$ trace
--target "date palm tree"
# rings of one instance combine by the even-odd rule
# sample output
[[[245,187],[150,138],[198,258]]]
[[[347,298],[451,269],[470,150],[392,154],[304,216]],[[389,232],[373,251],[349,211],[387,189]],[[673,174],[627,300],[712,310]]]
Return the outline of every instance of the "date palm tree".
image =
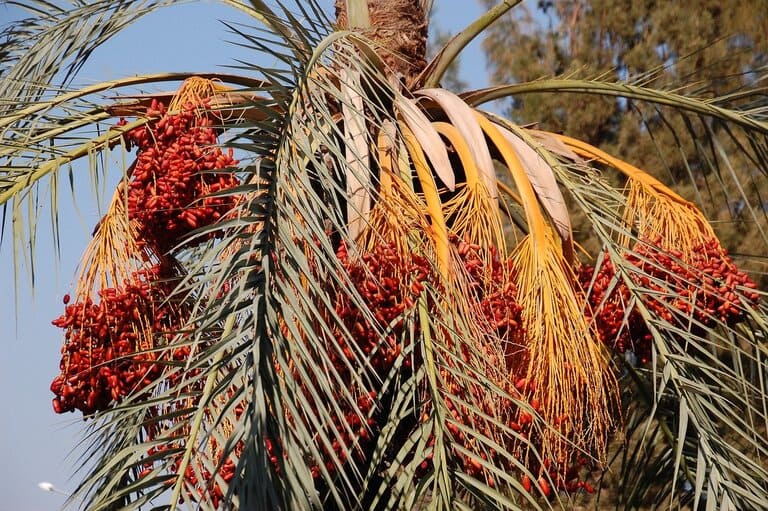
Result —
[[[78,498],[85,509],[470,509],[622,508],[760,509],[768,500],[766,362],[767,311],[750,277],[737,268],[699,208],[651,175],[585,142],[499,117],[481,107],[490,100],[539,94],[600,95],[650,107],[657,127],[673,116],[708,126],[700,172],[728,179],[737,164],[753,167],[752,182],[738,182],[750,215],[765,227],[765,213],[759,201],[768,175],[766,106],[755,69],[755,88],[717,97],[650,88],[648,75],[616,82],[560,77],[455,94],[440,88],[441,78],[466,44],[519,2],[503,0],[447,43],[429,63],[425,56],[429,0],[336,0],[333,21],[319,1],[221,1],[253,17],[259,28],[231,27],[254,54],[267,54],[274,67],[244,64],[239,75],[172,73],[131,77],[77,88],[77,71],[100,44],[149,13],[175,3],[168,1],[17,1],[31,16],[5,28],[0,39],[0,197],[15,243],[29,243],[35,237],[32,205],[47,199],[56,208],[55,184],[70,163],[85,157],[95,178],[102,170],[97,153],[136,154],[135,161],[115,170],[120,182],[84,256],[71,302],[55,324],[65,330],[61,374],[52,384],[56,412],[77,411],[87,417]],[[575,240],[570,218],[575,214],[586,216],[590,231],[591,254]],[[174,92],[148,94],[135,88],[182,82]],[[50,180],[51,197],[39,186]]]

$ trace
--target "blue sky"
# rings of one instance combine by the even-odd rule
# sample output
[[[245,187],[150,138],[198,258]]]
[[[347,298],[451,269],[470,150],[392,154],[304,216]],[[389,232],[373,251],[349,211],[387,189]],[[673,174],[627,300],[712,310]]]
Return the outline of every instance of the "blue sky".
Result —
[[[60,509],[65,500],[60,494],[42,492],[36,485],[41,481],[48,481],[65,491],[73,489],[76,479],[70,479],[80,451],[77,446],[84,424],[75,414],[57,415],[52,412],[49,384],[57,372],[60,355],[61,332],[49,323],[63,311],[62,296],[68,292],[80,256],[100,215],[88,193],[89,181],[81,166],[74,169],[77,179],[77,190],[88,196],[74,206],[66,183],[60,186],[62,252],[59,260],[54,254],[48,222],[42,221],[36,252],[37,260],[34,298],[24,280],[14,297],[12,244],[7,231],[0,249],[0,324],[4,332],[0,335],[0,424],[0,511],[43,511]],[[222,65],[233,64],[235,59],[253,60],[253,56],[244,49],[226,42],[237,39],[218,20],[237,21],[254,24],[237,12],[212,2],[181,3],[145,18],[100,48],[79,74],[77,84],[87,84],[137,74],[167,71],[227,71]],[[454,34],[482,13],[479,3],[472,0],[436,0],[435,25]],[[475,42],[467,49],[462,61],[461,77],[474,88],[487,85],[487,72],[479,43]],[[0,26],[18,17],[20,12],[6,5],[0,5]],[[321,0],[331,10],[332,0]],[[29,268],[24,267],[21,278],[26,278]],[[40,212],[46,219],[48,211],[41,208]]]

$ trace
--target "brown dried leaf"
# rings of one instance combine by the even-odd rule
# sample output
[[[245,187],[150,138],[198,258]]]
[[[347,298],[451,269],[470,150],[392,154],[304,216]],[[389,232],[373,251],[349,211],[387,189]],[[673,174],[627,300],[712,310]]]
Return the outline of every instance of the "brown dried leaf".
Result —
[[[431,89],[418,90],[417,94],[422,95],[436,102],[442,109],[467,143],[482,180],[492,198],[496,200],[498,196],[496,181],[496,176],[491,156],[482,131],[475,117],[472,109],[456,95],[444,89]]]
[[[405,123],[411,130],[430,161],[433,169],[439,178],[451,192],[455,190],[455,176],[443,141],[424,113],[420,110],[414,101],[399,95],[395,99],[395,106]]]

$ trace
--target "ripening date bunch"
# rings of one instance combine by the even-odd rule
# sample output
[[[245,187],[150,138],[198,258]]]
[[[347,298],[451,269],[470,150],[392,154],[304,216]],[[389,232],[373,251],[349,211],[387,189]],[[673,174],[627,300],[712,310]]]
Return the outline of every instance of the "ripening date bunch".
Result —
[[[468,240],[453,236],[449,239],[456,249],[467,276],[473,304],[481,328],[488,332],[488,343],[480,343],[471,347],[465,344],[459,346],[460,357],[469,368],[478,364],[472,361],[473,356],[491,368],[508,367],[519,355],[523,334],[521,313],[522,309],[517,302],[517,289],[511,278],[514,270],[510,260],[502,261],[497,250],[491,247],[489,254],[484,254],[481,247]],[[466,473],[494,485],[493,478],[484,476],[484,470],[477,458],[487,459],[496,455],[493,451],[487,452],[478,445],[474,439],[465,435],[461,430],[460,425],[469,427],[490,438],[498,436],[488,423],[478,418],[463,402],[469,402],[481,407],[484,414],[497,417],[502,416],[512,418],[512,403],[494,400],[486,389],[470,382],[461,383],[455,377],[452,370],[446,368],[439,370],[446,389],[445,404],[450,414],[446,426],[454,441],[474,455],[470,456],[456,451],[456,458]],[[431,466],[428,460],[420,466],[421,472]],[[504,371],[499,373],[501,386],[506,375]],[[426,409],[421,419],[426,421],[429,417]],[[445,362],[452,367],[456,363],[449,359]]]
[[[356,379],[358,375],[350,375],[350,367],[360,367],[360,357],[381,377],[387,374],[401,355],[405,315],[414,308],[416,302],[424,290],[430,275],[430,268],[426,259],[414,254],[403,255],[391,244],[382,244],[370,251],[354,257],[343,243],[335,253],[352,285],[362,298],[365,305],[374,315],[371,319],[359,308],[350,302],[346,293],[340,293],[334,303],[334,311],[343,326],[351,335],[351,341],[339,329],[328,343],[327,349],[337,374],[356,395],[354,404],[340,397],[334,405],[342,413],[334,414],[327,435],[331,440],[331,446],[319,446],[322,458],[310,461],[310,472],[315,479],[320,478],[323,470],[335,475],[345,463],[363,462],[368,455],[379,426],[379,414],[377,408],[378,393],[375,389],[363,388]],[[215,508],[225,494],[217,482],[208,480],[207,495],[194,496],[195,499],[210,499]],[[277,441],[265,438],[265,447],[273,465],[279,471],[279,463],[275,449]],[[207,470],[201,469],[196,472],[188,468],[185,477],[192,487],[199,487],[198,474],[208,478]],[[234,474],[234,464],[228,459],[222,466],[219,475],[227,484]],[[313,406],[326,406],[315,402],[316,398],[308,387],[304,386],[305,401]],[[291,369],[293,378],[301,378],[299,373]],[[151,465],[142,474],[150,473]],[[332,459],[339,460],[342,465],[337,465]]]
[[[215,223],[237,203],[234,196],[209,196],[214,193],[228,190],[240,184],[238,179],[232,172],[220,170],[233,167],[237,164],[231,149],[225,154],[217,145],[216,128],[210,118],[200,114],[198,106],[188,102],[180,113],[168,115],[164,104],[154,100],[147,112],[147,116],[160,116],[159,120],[132,130],[126,136],[128,143],[138,148],[135,166],[131,177],[128,199],[128,214],[140,222],[139,240],[158,248],[161,253],[169,250],[193,230]]]
[[[157,354],[146,352],[153,336],[177,326],[178,307],[171,304],[159,306],[172,290],[168,282],[155,282],[160,278],[170,277],[160,265],[134,273],[132,282],[125,282],[122,287],[98,290],[98,304],[91,299],[67,305],[63,316],[52,323],[66,330],[62,351],[61,373],[50,386],[56,396],[52,404],[57,413],[79,409],[86,415],[105,409],[125,396],[146,386],[160,376],[160,366],[154,362]],[[129,217],[138,222],[137,242],[159,253],[166,253],[193,230],[214,223],[235,205],[234,197],[208,196],[213,193],[228,190],[240,183],[232,172],[216,172],[236,165],[231,152],[225,154],[217,146],[217,132],[209,118],[200,114],[199,106],[188,102],[179,114],[168,114],[163,103],[153,100],[146,114],[160,119],[126,133],[127,144],[138,148],[127,196]],[[171,352],[170,357],[178,361],[188,354],[189,348],[179,347]]]
[[[379,426],[376,400],[378,396],[376,389],[361,388],[356,375],[350,374],[350,367],[360,367],[359,359],[363,358],[379,377],[385,377],[401,354],[405,315],[415,307],[415,303],[424,290],[430,274],[430,268],[426,259],[415,254],[402,254],[391,244],[379,244],[376,248],[357,257],[351,255],[343,243],[335,253],[352,285],[362,298],[366,308],[374,314],[370,319],[362,310],[349,301],[346,293],[339,293],[334,308],[335,313],[351,336],[351,342],[341,331],[337,331],[333,340],[329,342],[328,349],[333,365],[340,378],[348,383],[347,388],[353,388],[356,396],[354,405],[340,398],[336,404],[342,412],[333,418],[335,432],[330,435],[334,457],[344,463],[350,453],[359,461],[364,460]],[[316,460],[310,469],[314,478],[321,477],[321,462],[330,474],[338,472],[338,465],[327,460]],[[311,391],[306,390],[307,400],[312,403]],[[405,366],[410,365],[411,360],[405,360]]]
[[[499,457],[495,450],[482,445],[476,438],[463,432],[462,425],[500,443],[506,451],[515,453],[519,462],[525,463],[529,472],[537,475],[536,483],[541,493],[548,497],[558,490],[573,492],[578,490],[593,491],[592,486],[581,478],[587,461],[574,452],[562,453],[559,460],[546,459],[541,463],[527,455],[527,449],[519,440],[526,439],[534,445],[543,441],[533,427],[534,417],[527,408],[519,406],[511,400],[494,398],[487,389],[470,383],[460,384],[449,369],[442,369],[440,375],[446,386],[445,402],[449,415],[446,427],[453,441],[463,447],[453,452],[464,473],[483,481],[490,486],[497,485],[492,474],[484,468],[483,461],[504,466],[511,472],[517,470],[509,460]],[[524,367],[526,359],[522,313],[514,280],[515,269],[510,259],[503,260],[493,246],[486,255],[480,246],[454,236],[451,240],[465,269],[479,323],[489,334],[489,343],[472,347],[488,366],[507,368],[499,373],[498,385],[519,401],[527,402],[531,410],[539,412],[542,406],[538,400],[530,398],[536,384],[523,378],[509,379],[509,372]],[[470,402],[481,407],[483,413],[501,419],[517,436],[505,432],[484,420],[467,407],[463,402]],[[567,438],[570,431],[567,417],[561,417],[554,426]],[[432,455],[428,454],[417,470],[417,476],[423,476],[431,466]],[[469,346],[462,346],[459,351],[464,362],[469,364],[471,355]],[[520,478],[524,487],[530,492],[533,488],[530,476],[521,473]],[[429,420],[429,408],[423,411],[422,422]],[[434,437],[428,443],[434,445]]]
[[[122,286],[100,290],[98,303],[89,298],[84,301],[71,303],[68,295],[64,297],[65,313],[52,323],[65,331],[59,375],[52,381],[51,390],[54,394],[53,407],[56,413],[79,410],[86,415],[106,409],[129,394],[137,392],[149,385],[160,376],[163,367],[157,362],[161,355],[151,350],[153,341],[149,332],[167,332],[179,327],[172,306],[163,303],[172,289],[171,284],[156,281],[167,272],[159,266],[133,273],[132,280],[124,282]],[[163,356],[184,357],[185,346]]]
[[[335,304],[335,312],[352,335],[357,349],[369,358],[369,363],[381,375],[385,375],[401,352],[400,338],[403,331],[404,313],[413,309],[416,300],[425,289],[425,285],[430,279],[431,270],[426,259],[416,254],[402,255],[392,244],[379,244],[375,249],[356,258],[351,257],[346,246],[342,243],[336,255],[355,289],[361,296],[366,306],[373,314],[375,321],[370,321],[361,310],[351,303],[345,293],[340,293]],[[338,335],[336,341],[342,353],[331,353],[332,358],[340,357],[349,362],[357,360],[342,335]],[[336,368],[344,374],[349,370],[343,362]],[[383,339],[379,333],[387,329],[387,334]]]
[[[231,458],[227,458],[218,468],[215,479],[211,475],[210,471],[204,468],[198,468],[203,479],[201,484],[195,469],[191,464],[187,466],[185,473],[185,478],[187,483],[186,488],[195,488],[198,495],[194,495],[188,490],[189,497],[198,501],[209,501],[214,509],[219,509],[219,504],[225,501],[225,493],[228,485],[234,476],[236,466],[235,461]],[[242,442],[235,448],[236,456],[240,456],[242,452]],[[224,488],[215,480],[220,478],[225,484]]]
[[[673,250],[668,253],[658,249],[659,239],[651,240],[636,247],[635,254],[628,254],[626,259],[641,271],[632,278],[641,286],[659,290],[658,298],[648,298],[648,306],[656,311],[659,316],[676,324],[685,324],[685,319],[691,315],[705,327],[713,327],[718,320],[731,326],[744,319],[747,308],[755,306],[759,300],[756,284],[745,273],[740,271],[719,241],[714,238],[693,248],[691,265],[682,264],[683,253]],[[665,288],[655,283],[653,279],[665,281]]]
[[[526,455],[527,447],[520,443],[517,448],[520,460],[525,460],[527,470],[535,476],[533,480],[528,474],[523,474],[519,477],[523,486],[529,493],[535,485],[546,498],[559,491],[573,493],[580,490],[590,493],[594,492],[593,486],[587,481],[588,475],[593,469],[592,464],[580,451],[563,446],[561,452],[546,455],[540,462],[536,457]],[[542,441],[540,431],[534,427],[534,416],[527,408],[519,407],[514,418],[509,424],[512,430],[535,446],[540,446]],[[524,378],[516,378],[513,387],[506,390],[518,400],[525,400],[532,411],[540,413],[543,405],[536,399],[530,398],[538,382]],[[569,417],[564,415],[556,418],[550,426],[557,429],[565,438],[572,438],[572,430]]]
[[[756,285],[745,273],[741,272],[716,238],[694,247],[689,265],[682,262],[683,254],[674,250],[666,252],[658,248],[659,238],[638,243],[633,252],[626,255],[626,260],[638,269],[629,275],[635,283],[646,290],[643,298],[645,306],[657,316],[677,326],[689,328],[691,316],[697,323],[692,328],[713,327],[718,320],[730,326],[744,320],[747,308],[756,306],[759,300]],[[592,285],[588,299],[602,341],[619,351],[633,350],[642,364],[650,361],[652,340],[651,334],[637,309],[627,311],[626,307],[631,301],[631,292],[623,281],[617,280],[614,265],[605,257],[592,283],[594,268],[585,265],[580,269],[579,280],[585,291]]]
[[[484,326],[502,341],[506,367],[510,369],[520,364],[521,349],[523,345],[522,308],[517,300],[518,293],[514,280],[515,269],[510,259],[502,260],[497,249],[493,246],[488,249],[490,257],[484,258],[480,246],[452,235],[450,241],[456,248],[469,280],[468,284],[472,295],[473,302],[480,317],[484,318]],[[496,365],[499,361],[492,360],[497,354],[489,352],[485,346],[477,346],[480,350],[485,350],[489,363]],[[490,262],[490,268],[485,267]]]
[[[624,283],[616,279],[616,272],[613,263],[606,256],[597,269],[590,265],[583,265],[579,268],[578,277],[582,289],[590,291],[587,297],[589,306],[587,313],[594,320],[599,338],[607,346],[622,354],[628,351],[633,352],[640,364],[647,364],[652,358],[652,336],[638,309],[634,307],[628,311],[627,307],[632,301],[631,292]]]
[[[528,454],[530,447],[520,440],[527,441],[535,448],[541,445],[542,439],[534,423],[534,416],[528,408],[519,406],[516,402],[506,399],[496,405],[495,416],[501,418],[514,433],[494,434],[482,420],[464,408],[460,400],[446,399],[446,404],[451,417],[447,425],[453,442],[457,442],[473,455],[469,456],[460,450],[455,450],[455,455],[464,472],[494,487],[496,482],[491,472],[487,471],[480,460],[491,462],[495,466],[504,466],[510,472],[519,472],[518,468],[509,459],[499,457],[495,449],[482,444],[474,436],[466,435],[461,431],[460,424],[480,433],[502,445],[506,451],[513,453],[519,463],[524,463],[527,470],[533,477],[521,471],[518,478],[526,491],[532,492],[536,486],[538,492],[548,498],[560,491],[572,493],[582,490],[588,493],[594,492],[594,488],[587,479],[593,468],[590,461],[577,450],[564,450],[555,457],[544,457],[542,461]],[[508,386],[507,392],[519,401],[527,402],[530,409],[537,413],[541,412],[542,406],[538,400],[530,398],[536,383],[519,377],[513,384]],[[549,426],[556,428],[567,438],[571,433],[568,416],[562,416]],[[431,468],[432,453],[417,469],[416,476],[421,477]],[[434,436],[428,442],[429,447],[434,445]],[[453,389],[457,396],[463,398],[462,393]],[[490,407],[485,407],[484,413],[491,413]],[[425,414],[421,420],[426,421],[429,417]]]
[[[237,466],[237,460],[242,455],[244,448],[244,442],[238,440],[228,458],[222,461],[222,452],[216,435],[211,435],[207,440],[205,450],[198,450],[192,462],[188,464],[184,473],[185,485],[188,497],[198,502],[208,501],[216,510],[224,500],[228,485],[234,476]],[[178,440],[167,443],[159,443],[150,447],[147,451],[147,457],[151,459],[165,451],[167,456],[171,459],[170,468],[171,473],[178,475],[183,457],[183,440]],[[156,467],[156,462],[145,462],[143,469],[138,475],[138,479],[146,478]],[[245,408],[243,403],[238,403],[233,409],[236,421],[240,419]],[[158,435],[158,431],[148,427],[148,441],[157,440],[163,435]],[[265,444],[274,464],[277,465],[277,459],[272,453],[272,444],[269,440],[265,440]],[[225,422],[216,426],[226,437],[229,424]],[[210,466],[218,467],[214,477],[209,469]],[[164,483],[169,486],[175,482],[172,478]],[[184,499],[180,497],[179,504],[183,503]],[[207,460],[205,464],[201,459]],[[177,451],[172,453],[167,451]],[[223,487],[220,482],[224,483]]]

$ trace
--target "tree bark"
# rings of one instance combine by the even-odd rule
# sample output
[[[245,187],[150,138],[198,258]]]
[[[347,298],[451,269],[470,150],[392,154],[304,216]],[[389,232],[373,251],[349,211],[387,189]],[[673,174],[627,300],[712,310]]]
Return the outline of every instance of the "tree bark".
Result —
[[[401,75],[408,85],[426,66],[426,60],[428,20],[418,0],[367,0],[371,27],[361,31],[368,37],[380,45],[379,55],[395,74]],[[346,6],[346,0],[335,0],[337,27],[342,30],[349,28]]]

